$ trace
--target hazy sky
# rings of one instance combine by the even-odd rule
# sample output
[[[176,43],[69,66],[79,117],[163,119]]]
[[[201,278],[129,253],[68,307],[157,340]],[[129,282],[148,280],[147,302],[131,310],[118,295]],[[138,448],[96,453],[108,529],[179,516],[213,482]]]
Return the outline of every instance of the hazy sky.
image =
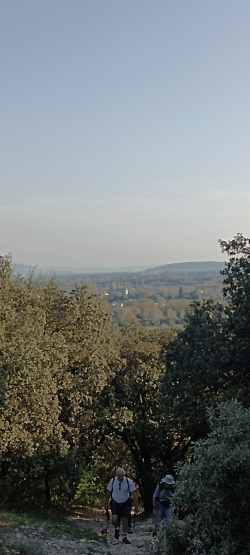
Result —
[[[250,0],[0,0],[0,146],[1,158],[0,181],[0,214],[1,254],[12,253],[13,261],[40,266],[109,266],[148,265],[200,260],[224,260],[217,239],[230,239],[239,232],[250,235]]]

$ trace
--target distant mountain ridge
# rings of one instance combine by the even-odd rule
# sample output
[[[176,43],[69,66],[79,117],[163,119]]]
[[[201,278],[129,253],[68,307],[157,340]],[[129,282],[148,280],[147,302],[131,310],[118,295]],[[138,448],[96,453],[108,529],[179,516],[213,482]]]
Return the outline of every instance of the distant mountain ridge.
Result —
[[[64,275],[87,274],[94,274],[98,273],[102,274],[111,273],[143,272],[144,270],[152,268],[154,266],[138,266],[116,267],[99,267],[95,268],[91,267],[79,267],[75,268],[66,266],[67,267],[34,267],[27,265],[19,263],[12,263],[12,266],[14,273],[19,273],[25,275],[29,274],[31,270],[36,274],[51,274]]]
[[[42,273],[70,274],[85,274],[104,273],[102,274],[109,273],[117,273],[136,272],[140,272],[152,267],[152,266],[138,266],[116,267],[99,267],[95,268],[91,267],[79,267],[75,268],[71,267],[53,267],[41,268]]]
[[[111,267],[101,267],[97,268],[85,267],[81,268],[65,267],[46,267],[40,268],[18,263],[12,263],[12,267],[15,274],[19,273],[20,274],[26,275],[33,271],[35,275],[42,274],[72,275],[77,274],[94,274],[98,273],[102,274],[111,273],[125,273],[134,272],[153,273],[176,272],[219,272],[224,266],[224,262],[212,261],[203,261],[199,262],[190,262],[172,263],[160,266],[133,266],[113,268]]]
[[[17,274],[26,275],[30,273],[31,271],[37,274],[41,273],[41,271],[36,267],[32,267],[34,266],[18,263],[12,263],[11,266],[14,273]]]
[[[207,272],[211,271],[214,272],[218,272],[223,269],[225,263],[216,261],[202,261],[200,262],[191,262],[173,263],[167,264],[163,266],[158,266],[154,268],[149,268],[143,272],[152,273],[175,272]]]

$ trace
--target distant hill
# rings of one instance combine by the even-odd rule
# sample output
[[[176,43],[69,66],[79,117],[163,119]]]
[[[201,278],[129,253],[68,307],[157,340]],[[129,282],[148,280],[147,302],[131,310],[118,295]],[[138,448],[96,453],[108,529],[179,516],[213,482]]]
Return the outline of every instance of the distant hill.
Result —
[[[31,265],[27,265],[19,263],[12,263],[12,269],[15,275],[16,274],[27,275],[31,273],[32,272],[36,274],[37,274],[41,273],[41,269],[40,271],[37,267],[32,267]]]
[[[210,261],[204,261],[202,262],[187,262],[167,264],[163,266],[156,267],[145,270],[144,273],[152,273],[175,272],[219,272],[224,266],[224,262]]]
[[[75,268],[66,266],[67,267],[42,267],[42,268],[30,266],[18,263],[12,263],[12,267],[15,274],[19,273],[20,274],[25,275],[29,274],[32,269],[36,275],[39,274],[74,275],[87,274],[89,275],[94,274],[121,273],[136,272],[142,272],[146,269],[152,268],[152,266],[139,266],[117,267],[99,267],[95,268],[91,267],[79,267]]]
[[[112,273],[118,273],[137,272],[141,272],[148,268],[152,268],[152,264],[151,266],[139,266],[117,267],[76,267],[78,268],[70,267],[50,267],[40,269],[44,273],[52,273],[60,275],[73,274],[93,274],[97,273],[101,274]]]
[[[42,274],[68,275],[93,274],[124,273],[134,272],[139,273],[151,273],[190,272],[219,272],[224,266],[224,262],[208,261],[204,261],[202,262],[187,262],[167,264],[162,266],[152,267],[154,266],[141,266],[115,267],[100,267],[96,268],[90,267],[46,267],[40,268],[18,263],[12,263],[12,267],[15,274],[28,275],[31,271],[35,273],[35,275]]]

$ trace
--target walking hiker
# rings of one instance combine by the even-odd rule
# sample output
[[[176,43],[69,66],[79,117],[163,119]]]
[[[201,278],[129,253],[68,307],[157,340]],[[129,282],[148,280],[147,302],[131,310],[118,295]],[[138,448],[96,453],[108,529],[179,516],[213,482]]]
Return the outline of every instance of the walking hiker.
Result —
[[[132,499],[131,496],[129,500],[130,502],[128,517],[128,534],[133,534],[132,517],[132,516],[131,512],[134,505],[133,497]],[[120,527],[120,519],[118,519],[118,527]],[[135,526],[135,519],[134,521],[134,528]]]
[[[158,530],[160,522],[164,519],[166,519],[166,521],[170,521],[173,513],[172,495],[174,490],[175,483],[174,478],[170,475],[166,475],[157,485],[153,495],[153,513],[155,517],[155,526],[153,534],[155,536]]]
[[[133,534],[132,519],[132,517],[131,512],[134,505],[134,502],[132,497],[130,495],[130,507],[128,517],[128,534]],[[118,525],[120,528],[120,521],[118,518]],[[125,474],[125,478],[129,477],[127,476],[129,475]],[[134,524],[135,526],[135,522],[134,520]]]
[[[131,501],[130,496],[132,497],[134,504],[134,510],[137,515],[138,511],[138,503],[135,484],[134,484],[131,479],[125,476],[125,472],[123,468],[118,468],[116,472],[116,476],[110,480],[107,486],[107,489],[104,507],[105,511],[108,511],[109,499],[111,498],[112,523],[115,528],[115,539],[119,539],[119,521],[122,520],[123,528],[123,543],[128,544],[131,542],[127,539],[128,529],[128,517],[131,510]]]

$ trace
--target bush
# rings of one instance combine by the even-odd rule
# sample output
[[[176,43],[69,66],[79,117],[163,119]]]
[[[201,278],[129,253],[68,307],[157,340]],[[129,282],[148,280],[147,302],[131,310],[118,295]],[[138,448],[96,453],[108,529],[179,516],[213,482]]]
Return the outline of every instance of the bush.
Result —
[[[104,497],[104,492],[103,485],[100,479],[95,470],[95,469],[86,467],[88,468],[82,469],[82,471],[80,480],[75,497],[75,502],[79,503],[82,505],[87,506],[96,507],[100,506],[101,501]]]
[[[211,431],[206,438],[195,443],[193,447],[193,464],[179,466],[177,486],[174,498],[175,506],[182,518],[182,532],[178,531],[175,518],[172,524],[161,531],[155,547],[155,553],[167,555],[174,553],[196,554],[207,553],[211,555],[237,555],[250,554],[250,410],[244,409],[241,404],[234,400],[221,405],[207,413]]]

